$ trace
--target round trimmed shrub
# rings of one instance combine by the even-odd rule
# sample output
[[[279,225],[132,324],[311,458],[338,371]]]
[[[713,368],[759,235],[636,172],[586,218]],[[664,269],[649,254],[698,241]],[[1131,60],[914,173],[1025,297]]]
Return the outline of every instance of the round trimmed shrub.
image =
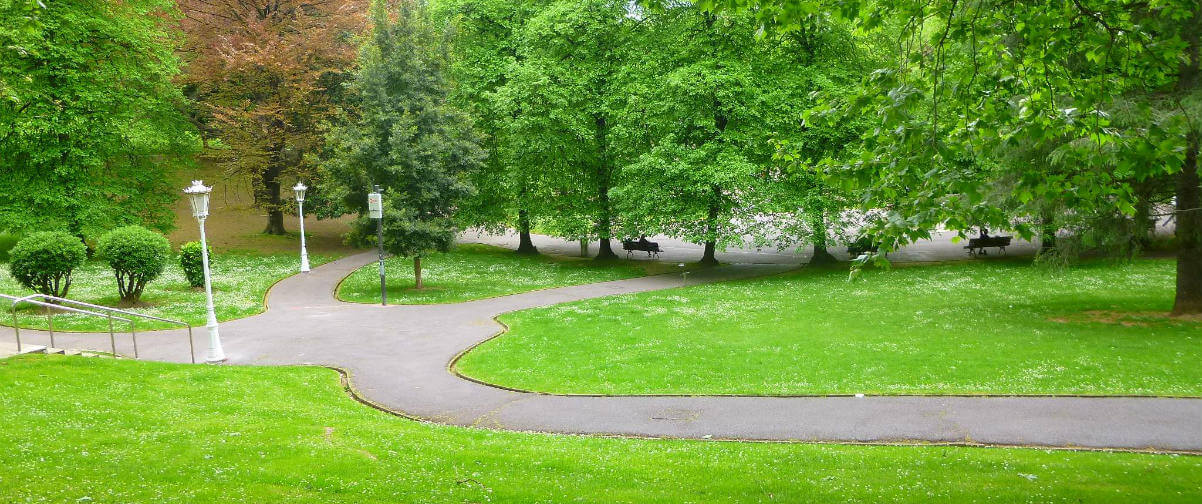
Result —
[[[71,277],[73,270],[82,265],[86,259],[87,249],[80,239],[66,232],[34,232],[21,239],[9,252],[10,264],[10,274],[22,285],[39,293],[60,297],[67,297],[71,284]]]
[[[127,226],[112,230],[100,237],[97,244],[97,256],[108,263],[114,271],[117,282],[118,292],[123,303],[131,304],[138,302],[146,285],[162,273],[171,254],[171,246],[165,236],[140,226]]]
[[[180,265],[190,286],[195,287],[203,287],[204,283],[203,262],[201,244],[196,241],[183,243],[180,248],[179,259]],[[211,265],[213,257],[211,246],[208,251],[209,260]]]

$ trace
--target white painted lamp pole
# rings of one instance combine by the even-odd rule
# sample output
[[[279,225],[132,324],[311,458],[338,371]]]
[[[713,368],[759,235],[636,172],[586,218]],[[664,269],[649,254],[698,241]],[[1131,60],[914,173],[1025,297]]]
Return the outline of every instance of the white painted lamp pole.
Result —
[[[303,183],[298,181],[297,185],[292,188],[298,205],[298,210],[301,248],[300,257],[301,261],[300,272],[310,272],[310,266],[307,253],[304,228],[303,203],[307,187]]]
[[[211,285],[209,265],[208,251],[205,233],[205,223],[208,213],[208,205],[211,188],[204,186],[202,181],[194,180],[192,186],[184,190],[190,199],[194,216],[198,220],[199,226],[205,289],[207,306],[207,319],[206,326],[209,334],[210,344],[206,360],[210,363],[217,363],[227,360],[221,344],[218,326],[215,315]]]

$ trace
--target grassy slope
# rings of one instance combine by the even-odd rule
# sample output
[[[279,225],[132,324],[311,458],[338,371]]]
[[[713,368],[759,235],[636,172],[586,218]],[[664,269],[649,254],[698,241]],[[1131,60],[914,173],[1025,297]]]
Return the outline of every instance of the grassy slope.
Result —
[[[1202,496],[1202,457],[946,447],[890,447],[634,440],[496,432],[423,424],[393,417],[355,403],[340,389],[334,372],[320,368],[210,367],[50,356],[30,356],[0,361],[0,468],[0,502],[310,502],[333,503],[414,502],[947,502],[1197,502]]]
[[[396,304],[426,304],[459,302],[561,286],[617,280],[678,270],[674,264],[643,261],[611,261],[599,262],[588,259],[540,255],[535,256],[519,255],[508,249],[478,244],[462,244],[448,253],[432,254],[422,260],[424,289],[414,290],[412,259],[395,257],[385,260],[389,302]],[[338,298],[350,302],[379,303],[378,265],[371,264],[356,271],[343,282],[338,291]]]
[[[296,253],[266,255],[243,252],[217,252],[212,263],[212,273],[215,307],[218,320],[234,319],[263,312],[266,290],[277,281],[298,272],[299,260]],[[148,284],[141,300],[149,306],[134,308],[138,312],[202,326],[205,322],[205,297],[203,289],[194,289],[189,286],[177,261],[174,257],[161,277]],[[73,275],[73,282],[68,298],[108,306],[118,306],[119,298],[111,269],[102,261],[90,261]],[[107,331],[107,322],[102,319],[74,314],[58,314],[54,319],[55,330]],[[0,264],[0,293],[21,296],[33,293],[17,283],[8,272],[8,264]],[[46,328],[46,321],[40,309],[31,307],[20,312],[22,327]],[[137,327],[141,330],[176,327],[169,324],[140,320]],[[333,259],[326,255],[309,255],[313,267]],[[11,317],[6,310],[0,315],[0,324],[11,325]]]
[[[848,283],[846,271],[811,271],[741,282],[611,297],[519,312],[501,317],[512,331],[470,352],[459,363],[459,370],[473,378],[525,389],[565,393],[639,394],[644,393],[722,394],[975,393],[1008,394],[1129,394],[1202,395],[1202,323],[1161,318],[1172,305],[1174,262],[1144,259],[1131,265],[1091,264],[1057,274],[1015,262],[986,262],[865,272],[862,280]],[[1123,316],[1088,311],[1123,311]]]

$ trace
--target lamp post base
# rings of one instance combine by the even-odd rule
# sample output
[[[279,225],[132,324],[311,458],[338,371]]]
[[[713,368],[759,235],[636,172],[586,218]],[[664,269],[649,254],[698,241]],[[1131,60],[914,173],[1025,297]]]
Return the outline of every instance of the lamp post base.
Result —
[[[212,364],[224,362],[226,358],[220,339],[218,327],[215,323],[207,326],[210,339],[210,344],[207,356],[206,357],[206,362]]]
[[[300,272],[305,273],[310,272],[310,266],[307,254],[303,254],[301,258]]]

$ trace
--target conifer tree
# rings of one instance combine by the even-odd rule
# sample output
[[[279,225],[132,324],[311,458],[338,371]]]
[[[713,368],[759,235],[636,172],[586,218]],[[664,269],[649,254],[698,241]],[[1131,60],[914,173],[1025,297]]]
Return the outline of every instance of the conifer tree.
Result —
[[[375,235],[374,221],[367,217],[366,194],[374,183],[384,187],[384,249],[395,255],[413,258],[416,288],[421,288],[421,256],[431,251],[446,251],[452,244],[457,231],[454,215],[458,206],[473,193],[469,175],[483,164],[484,154],[468,116],[447,103],[448,87],[444,74],[446,44],[433,28],[422,3],[402,0],[391,14],[384,0],[374,1],[371,14],[372,29],[361,49],[358,68],[349,89],[351,103],[342,126],[333,129],[328,139],[333,157],[325,164],[327,196],[340,202],[342,212],[360,214],[352,232],[352,241],[369,242]]]

